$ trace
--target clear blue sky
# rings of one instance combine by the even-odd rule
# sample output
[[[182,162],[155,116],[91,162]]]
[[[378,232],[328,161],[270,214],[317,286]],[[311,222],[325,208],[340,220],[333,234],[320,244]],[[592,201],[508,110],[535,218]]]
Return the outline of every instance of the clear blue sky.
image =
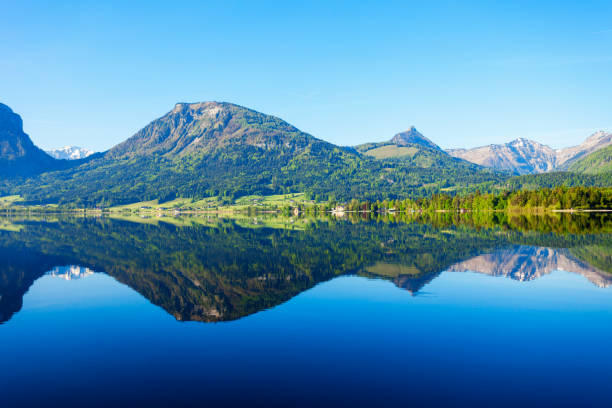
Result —
[[[384,140],[413,125],[442,147],[469,147],[527,137],[558,147],[576,144],[596,129],[612,129],[612,1],[457,2],[453,1],[384,2],[200,1],[163,2],[65,1],[19,1],[0,2],[0,100],[22,115],[26,130],[37,144],[46,148],[72,144],[103,150],[123,140],[180,101],[190,102],[212,100],[233,102],[280,117],[319,138],[345,145]]]

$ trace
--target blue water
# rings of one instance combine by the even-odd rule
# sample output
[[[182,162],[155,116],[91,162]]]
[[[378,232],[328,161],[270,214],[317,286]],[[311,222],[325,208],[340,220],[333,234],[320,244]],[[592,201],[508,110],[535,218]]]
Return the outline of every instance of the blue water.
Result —
[[[128,287],[101,273],[70,281],[46,275],[36,281],[25,296],[22,310],[0,327],[0,391],[2,406],[323,406],[465,406],[476,407],[525,406],[612,407],[612,392],[609,376],[612,371],[612,287],[598,288],[579,275],[558,271],[528,283],[468,272],[444,272],[415,296],[387,281],[348,276],[322,283],[276,307],[234,321],[219,323],[181,322]]]

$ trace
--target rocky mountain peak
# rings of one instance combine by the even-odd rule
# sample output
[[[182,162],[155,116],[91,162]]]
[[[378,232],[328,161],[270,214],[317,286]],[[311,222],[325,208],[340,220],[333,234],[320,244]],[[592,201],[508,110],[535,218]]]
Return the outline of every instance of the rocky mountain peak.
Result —
[[[17,114],[13,112],[11,108],[4,104],[0,103],[0,131],[4,133],[7,132],[15,133],[19,133],[23,132],[23,123],[21,117]]]
[[[391,139],[391,142],[399,146],[406,146],[411,144],[415,144],[427,147],[438,150],[440,150],[439,146],[438,146],[430,140],[424,136],[412,125],[408,130],[397,134]]]
[[[177,103],[171,111],[150,123],[130,138],[109,151],[109,156],[138,156],[154,154],[172,157],[193,154],[208,154],[229,147],[241,146],[247,148],[267,151],[274,150],[293,150],[303,148],[317,139],[300,131],[281,119],[227,102],[198,102],[196,103]]]
[[[590,136],[579,145],[562,149],[555,150],[548,146],[535,141],[523,138],[518,138],[505,144],[494,144],[468,149],[451,149],[446,151],[451,155],[481,165],[499,170],[504,170],[519,174],[527,174],[540,173],[558,170],[565,170],[574,162],[596,151],[612,144],[612,134],[604,131],[598,131]]]
[[[29,136],[23,132],[23,123],[21,117],[15,113],[6,105],[0,103],[0,176],[5,175],[20,175],[24,176],[38,173],[42,171],[52,169],[56,164],[53,158],[34,145]]]

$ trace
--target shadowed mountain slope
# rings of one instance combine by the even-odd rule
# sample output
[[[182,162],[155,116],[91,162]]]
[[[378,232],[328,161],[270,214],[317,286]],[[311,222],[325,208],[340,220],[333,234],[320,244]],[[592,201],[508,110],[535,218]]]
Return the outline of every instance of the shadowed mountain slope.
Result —
[[[0,176],[27,176],[55,169],[61,166],[62,164],[34,145],[30,138],[23,130],[23,125],[21,117],[13,112],[8,106],[0,103]]]

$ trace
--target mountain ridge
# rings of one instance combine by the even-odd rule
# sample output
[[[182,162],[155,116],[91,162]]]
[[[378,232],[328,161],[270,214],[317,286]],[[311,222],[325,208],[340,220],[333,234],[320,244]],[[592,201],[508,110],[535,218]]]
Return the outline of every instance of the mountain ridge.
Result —
[[[233,198],[253,194],[281,194],[293,192],[305,192],[315,199],[331,199],[411,197],[427,195],[448,187],[466,186],[470,183],[502,181],[497,173],[449,156],[440,149],[414,144],[400,147],[411,149],[418,146],[416,153],[399,161],[379,161],[352,148],[338,146],[305,133],[279,118],[226,102],[177,103],[168,113],[154,120],[123,142],[103,153],[98,153],[64,171],[43,174],[6,189],[6,193],[22,195],[28,203],[54,203],[85,207],[116,205],[155,199],[163,201],[181,197],[203,197],[218,196]],[[426,145],[428,140],[420,139]]]
[[[599,131],[594,133],[578,145],[560,149],[553,149],[548,146],[532,140],[521,138],[516,139],[504,144],[493,144],[467,149],[447,149],[446,152],[453,156],[484,166],[521,175],[528,174],[537,174],[561,170],[567,170],[572,163],[594,152],[612,144],[612,134],[604,131]]]
[[[598,150],[590,154],[585,156],[574,162],[569,166],[568,170],[574,172],[586,174],[599,174],[612,172],[612,145]]]
[[[55,159],[66,160],[77,160],[86,158],[94,154],[95,152],[89,149],[84,148],[77,146],[72,146],[68,145],[63,147],[54,149],[45,150],[45,152]]]

